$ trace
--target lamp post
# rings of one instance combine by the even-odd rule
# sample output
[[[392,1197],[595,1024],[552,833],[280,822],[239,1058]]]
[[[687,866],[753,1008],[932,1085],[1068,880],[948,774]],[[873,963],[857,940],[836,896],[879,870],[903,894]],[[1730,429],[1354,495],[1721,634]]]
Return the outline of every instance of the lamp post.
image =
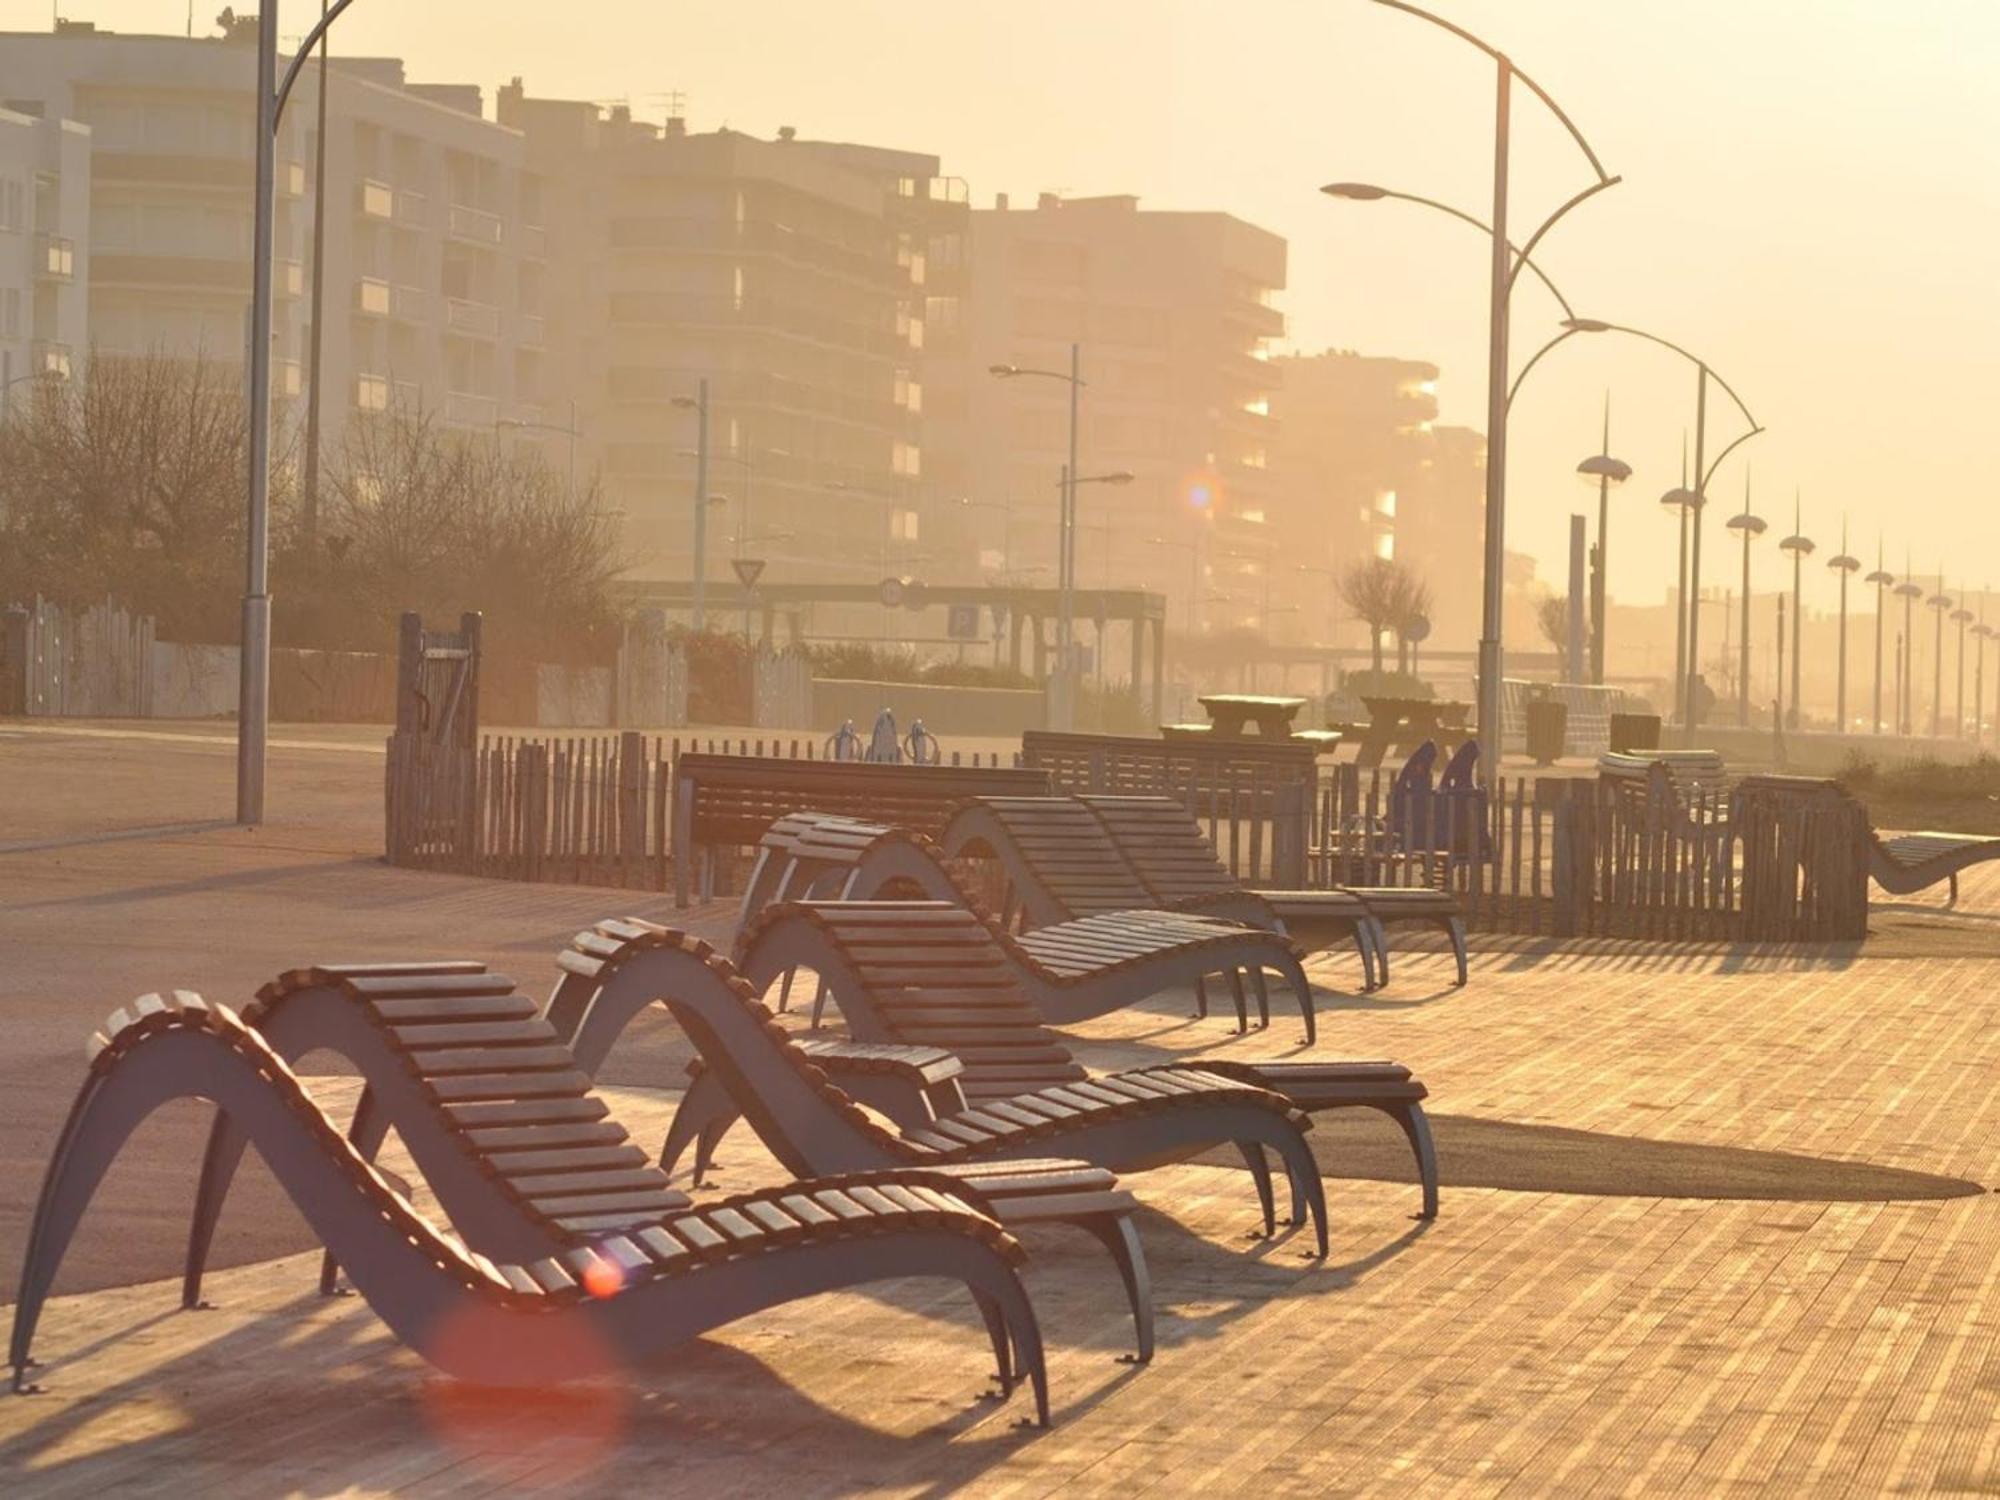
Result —
[[[1955,737],[1961,739],[1965,738],[1965,669],[1964,656],[1967,626],[1974,618],[1973,612],[1961,604],[1951,612],[1951,618],[1958,626],[1956,664]]]
[[[1904,600],[1905,622],[1898,646],[1897,734],[1908,736],[1913,730],[1913,658],[1914,624],[1913,612],[1915,601],[1923,596],[1923,589],[1909,577],[1907,555],[1904,582],[1895,587],[1894,594]]]
[[[1726,523],[1727,529],[1739,532],[1742,539],[1742,587],[1745,627],[1740,634],[1738,679],[1739,727],[1748,728],[1750,724],[1750,631],[1748,627],[1751,593],[1751,542],[1767,530],[1767,522],[1750,512],[1750,482],[1746,473],[1744,510]]]
[[[1801,646],[1803,631],[1802,590],[1802,560],[1815,550],[1815,542],[1802,534],[1799,501],[1795,494],[1795,516],[1794,533],[1778,543],[1781,550],[1791,555],[1794,569],[1792,617],[1791,699],[1784,719],[1788,728],[1799,729],[1801,721]]]
[[[578,427],[575,400],[569,401],[569,422],[565,425],[532,420],[502,418],[495,421],[495,430],[505,430],[544,432],[566,435],[567,439],[567,490],[572,499],[576,493],[576,466]]]
[[[1847,713],[1848,617],[1848,589],[1850,576],[1861,569],[1861,562],[1849,554],[1847,520],[1843,517],[1841,553],[1828,561],[1827,567],[1840,572],[1836,716],[1836,731],[1844,736],[1850,729]]]
[[[1863,580],[1876,588],[1875,614],[1874,679],[1872,713],[1873,733],[1879,737],[1882,732],[1884,621],[1886,602],[1885,590],[1895,582],[1894,576],[1884,569],[1881,539],[1878,532],[1878,567]]]
[[[0,420],[5,420],[11,413],[11,391],[14,386],[31,383],[47,382],[53,384],[63,384],[67,378],[60,370],[43,368],[12,377],[0,383]]]
[[[697,414],[696,481],[693,525],[692,586],[692,630],[699,635],[705,627],[705,611],[706,515],[708,507],[708,472],[710,405],[708,380],[704,377],[698,383],[698,393],[695,397],[679,396],[671,398],[671,404],[677,408],[694,410]]]
[[[1954,601],[1943,591],[1942,569],[1939,570],[1937,590],[1926,600],[1927,606],[1933,609],[1936,618],[1934,638],[1934,677],[1931,734],[1933,740],[1941,738],[1942,678],[1942,632],[1946,614],[1953,606]]]
[[[287,99],[305,61],[352,0],[333,0],[301,43],[281,81],[277,73],[278,0],[259,0],[255,69],[255,142],[251,296],[247,387],[248,449],[245,592],[242,600],[237,759],[237,823],[249,826],[264,820],[266,753],[268,740],[270,643],[269,544],[270,416],[273,315],[273,267],[276,135]]]
[[[1590,613],[1591,635],[1589,681],[1600,686],[1605,681],[1608,571],[1608,498],[1610,489],[1625,482],[1632,474],[1631,465],[1609,455],[1609,396],[1607,392],[1604,406],[1603,433],[1599,452],[1581,461],[1576,470],[1586,481],[1595,481],[1598,492],[1598,513],[1596,565],[1590,591]]]
[[[1052,716],[1062,730],[1070,728],[1073,711],[1071,685],[1073,634],[1075,542],[1075,484],[1083,481],[1071,479],[1078,474],[1080,393],[1085,383],[1080,375],[1080,344],[1071,342],[1068,372],[1008,364],[989,365],[989,374],[999,379],[1046,378],[1068,383],[1068,459],[1063,468],[1058,535],[1058,624],[1055,672],[1060,683]]]
[[[1605,171],[1594,150],[1552,97],[1530,77],[1516,69],[1508,56],[1465,29],[1403,0],[1376,0],[1379,4],[1414,16],[1447,31],[1492,58],[1496,71],[1489,294],[1486,506],[1481,638],[1479,643],[1478,723],[1481,769],[1489,786],[1493,783],[1499,752],[1501,651],[1504,592],[1506,480],[1510,298],[1521,268],[1544,235],[1575,206],[1619,181]],[[1542,101],[1569,133],[1587,161],[1597,180],[1559,206],[1516,253],[1508,239],[1511,91],[1516,78]],[[1345,193],[1336,196],[1363,197],[1368,194]]]
[[[1685,436],[1684,434],[1681,483],[1662,494],[1659,504],[1678,513],[1679,543],[1675,622],[1676,633],[1675,656],[1674,713],[1676,721],[1684,725],[1687,721],[1687,648],[1689,632],[1689,513],[1701,504],[1700,493],[1687,487]]]
[[[1975,647],[1974,705],[1972,738],[1976,746],[1984,743],[1983,714],[1984,710],[1983,687],[1985,642],[1994,634],[1994,630],[1983,621],[1986,590],[1982,588],[1980,597],[1979,620],[1973,627]]]

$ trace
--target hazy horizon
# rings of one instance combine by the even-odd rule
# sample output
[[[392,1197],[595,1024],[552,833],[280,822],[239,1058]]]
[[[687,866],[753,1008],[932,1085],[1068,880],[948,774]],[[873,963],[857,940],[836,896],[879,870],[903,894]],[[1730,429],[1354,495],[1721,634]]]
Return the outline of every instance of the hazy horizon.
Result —
[[[1969,495],[1985,478],[1970,462],[1979,413],[1974,350],[2000,320],[1985,244],[2000,212],[2000,186],[1969,168],[1969,149],[2000,127],[2000,100],[1981,88],[1977,59],[2000,43],[2000,8],[1949,0],[1924,5],[1548,0],[1533,7],[1439,1],[1438,10],[1502,47],[1565,107],[1623,183],[1571,215],[1537,255],[1581,312],[1654,330],[1708,358],[1770,430],[1732,456],[1712,487],[1709,583],[1736,581],[1720,522],[1739,508],[1748,463],[1758,511],[1786,534],[1796,487],[1822,560],[1834,552],[1844,511],[1855,551],[1871,563],[1880,527],[1890,559],[1977,589],[2000,522]],[[337,26],[338,51],[402,55],[414,80],[477,82],[486,92],[518,73],[533,94],[629,102],[637,116],[658,119],[678,89],[691,126],[851,140],[935,152],[983,205],[997,192],[1136,193],[1148,207],[1225,210],[1290,241],[1289,346],[1347,348],[1438,363],[1442,421],[1484,428],[1485,255],[1477,233],[1413,205],[1334,203],[1316,192],[1329,179],[1367,180],[1440,198],[1484,218],[1490,205],[1492,65],[1444,32],[1360,0],[1267,0],[1226,10],[1181,0],[1097,0],[1089,9],[1030,0],[999,10],[761,0],[690,10],[596,0],[588,33],[519,0],[429,0],[420,10],[361,0]],[[1572,468],[1595,448],[1604,392],[1613,399],[1613,451],[1636,467],[1613,519],[1611,593],[1629,603],[1655,602],[1673,579],[1675,531],[1656,499],[1678,480],[1682,434],[1693,422],[1694,369],[1637,341],[1573,339],[1524,386],[1513,426],[1508,541],[1560,587],[1569,512],[1592,504]],[[1587,165],[1524,89],[1515,105],[1515,237],[1589,179]],[[63,14],[117,30],[182,32],[186,0],[71,0]],[[1555,306],[1531,287],[1515,303],[1516,368],[1555,328]],[[47,0],[0,0],[0,27],[47,29]],[[1741,431],[1725,399],[1713,393],[1710,453]],[[1759,590],[1789,574],[1768,542],[1758,549]],[[284,6],[286,36],[304,32],[319,7],[299,0]],[[1831,578],[1808,594],[1809,607],[1831,607]],[[201,4],[193,26],[206,35],[218,5]]]

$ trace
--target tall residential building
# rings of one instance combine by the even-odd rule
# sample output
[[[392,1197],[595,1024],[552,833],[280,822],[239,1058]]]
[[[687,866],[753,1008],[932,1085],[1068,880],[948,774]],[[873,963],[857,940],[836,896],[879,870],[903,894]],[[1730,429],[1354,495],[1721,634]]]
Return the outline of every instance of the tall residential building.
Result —
[[[482,117],[477,87],[410,83],[396,59],[335,59],[329,79],[323,341],[323,416],[332,442],[346,417],[410,405],[463,429],[491,432],[501,418],[541,420],[545,254],[540,185],[525,169],[521,135]],[[255,21],[247,19],[214,38],[116,34],[61,21],[54,32],[0,35],[0,106],[79,120],[90,126],[89,257],[77,270],[89,293],[89,342],[106,353],[196,355],[233,365],[242,359],[249,293],[254,121]],[[290,98],[278,142],[273,390],[281,402],[303,394],[309,329],[318,69],[308,64]]]
[[[928,478],[920,440],[925,394],[918,371],[931,292],[949,304],[965,211],[962,186],[940,177],[935,156],[799,138],[789,127],[768,140],[732,130],[691,133],[678,118],[659,126],[635,121],[627,109],[529,97],[518,79],[501,90],[499,119],[525,132],[531,165],[549,181],[557,253],[576,270],[551,306],[563,336],[554,357],[576,396],[585,454],[600,467],[610,503],[622,510],[635,573],[685,579],[692,571],[699,388],[708,381],[711,495],[706,568],[720,608],[736,589],[724,558],[741,554],[764,560],[771,580],[858,583],[923,563],[930,542],[919,512]]]
[[[1426,362],[1328,351],[1273,360],[1282,375],[1271,409],[1280,418],[1273,467],[1279,493],[1275,523],[1286,560],[1285,589],[1308,640],[1349,645],[1366,644],[1366,628],[1347,617],[1338,597],[1338,577],[1358,560],[1374,557],[1403,561],[1430,585],[1433,598],[1431,643],[1459,647],[1476,637],[1484,441],[1475,431],[1436,426],[1438,368]]]
[[[87,127],[67,119],[0,108],[0,416],[27,381],[37,377],[66,378],[87,337],[90,200],[90,134]]]
[[[1148,587],[1166,594],[1174,627],[1259,628],[1275,611],[1270,476],[1274,366],[1263,357],[1267,341],[1284,331],[1272,299],[1285,283],[1287,247],[1281,238],[1224,213],[1142,210],[1133,196],[1067,199],[1044,193],[1033,208],[1013,209],[1005,200],[971,214],[963,285],[948,322],[939,317],[924,366],[926,453],[925,520],[960,570],[1050,586],[1055,582],[1058,480],[1067,457],[1069,384],[1042,374],[995,378],[991,366],[1067,374],[1072,342],[1081,347],[1080,466],[1085,478],[1129,471],[1129,484],[1087,484],[1078,491],[1078,586]]]

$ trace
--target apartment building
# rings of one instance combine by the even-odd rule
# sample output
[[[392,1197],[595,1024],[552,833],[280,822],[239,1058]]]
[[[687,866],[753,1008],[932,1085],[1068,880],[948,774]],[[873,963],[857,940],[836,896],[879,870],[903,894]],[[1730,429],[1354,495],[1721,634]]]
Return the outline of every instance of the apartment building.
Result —
[[[1272,466],[1277,487],[1276,526],[1286,561],[1278,591],[1294,606],[1306,639],[1341,644],[1365,644],[1366,629],[1348,618],[1338,599],[1338,577],[1357,560],[1374,557],[1402,560],[1431,586],[1433,641],[1461,644],[1463,631],[1476,632],[1484,441],[1475,431],[1436,425],[1438,368],[1427,362],[1330,351],[1273,360],[1281,374],[1271,407],[1279,422]]]
[[[396,59],[334,59],[329,79],[322,371],[323,415],[331,443],[348,417],[417,406],[460,428],[491,432],[502,419],[542,421],[541,302],[546,275],[539,183],[525,169],[521,135],[483,117],[477,87],[411,83]],[[210,38],[118,34],[64,21],[52,32],[0,34],[0,105],[89,126],[88,253],[76,271],[89,299],[89,342],[104,353],[197,355],[229,365],[242,360],[250,286],[255,21],[245,20]],[[274,394],[289,403],[304,395],[309,332],[318,69],[308,66],[291,97],[278,138],[275,240]]]
[[[34,377],[66,378],[85,343],[87,330],[90,202],[90,134],[88,128],[72,120],[0,108],[0,416]]]
[[[1274,367],[1263,355],[1285,325],[1272,300],[1286,280],[1286,244],[1281,238],[1224,213],[1146,211],[1130,196],[1067,199],[1044,193],[1032,208],[1013,208],[1004,196],[970,215],[960,293],[924,364],[930,512],[963,563],[994,579],[1054,583],[1059,472],[1067,460],[1069,383],[1042,373],[995,378],[995,365],[1066,376],[1072,343],[1080,347],[1080,467],[1084,478],[1130,473],[1130,482],[1085,484],[1079,491],[1076,580],[1081,587],[1148,587],[1168,596],[1170,620],[1204,629],[1264,628],[1277,619],[1271,519]]]
[[[923,560],[926,540],[918,513],[926,477],[920,427],[925,398],[920,378],[933,242],[948,245],[965,212],[962,188],[938,177],[938,159],[919,153],[803,139],[787,128],[768,139],[733,130],[692,133],[679,118],[657,125],[634,120],[628,109],[530,97],[518,79],[500,90],[499,120],[524,132],[531,167],[550,184],[554,251],[571,270],[551,305],[562,334],[551,356],[575,396],[585,461],[599,466],[610,502],[623,511],[630,559],[638,576],[687,578],[692,572],[699,389],[707,381],[711,506],[706,564],[711,583],[734,587],[723,559],[734,554],[762,559],[772,580],[856,583],[907,571]]]

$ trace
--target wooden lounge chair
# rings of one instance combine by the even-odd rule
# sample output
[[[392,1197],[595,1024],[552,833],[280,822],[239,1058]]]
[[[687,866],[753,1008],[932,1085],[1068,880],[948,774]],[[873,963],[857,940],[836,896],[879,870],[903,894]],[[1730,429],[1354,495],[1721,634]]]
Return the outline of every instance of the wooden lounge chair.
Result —
[[[1949,903],[1955,905],[1959,897],[1958,874],[1973,864],[2000,858],[2000,838],[1942,832],[1923,832],[1898,835],[1885,839],[1871,830],[1869,874],[1885,891],[1897,895],[1914,894],[1941,880],[1949,881]]]
[[[806,812],[779,820],[767,832],[745,893],[738,938],[768,905],[809,893],[862,902],[889,893],[918,895],[963,906],[989,921],[1024,990],[1046,1019],[1062,1024],[1093,1018],[1176,985],[1194,986],[1199,1017],[1208,1014],[1206,979],[1220,974],[1230,982],[1240,1032],[1249,1026],[1243,974],[1250,974],[1262,1025],[1269,1023],[1268,969],[1290,984],[1301,1008],[1307,1045],[1317,1040],[1313,998],[1298,949],[1282,935],[1211,916],[1144,909],[1103,911],[1017,933],[987,916],[978,900],[946,863],[940,848],[918,832]],[[814,1025],[820,1020],[825,993],[823,984],[814,1002]],[[788,1001],[788,978],[779,1003]]]
[[[909,1131],[969,1101],[975,1110],[990,1110],[1048,1088],[1113,1099],[1169,1086],[1179,1065],[1092,1077],[1079,1066],[1062,1036],[1044,1026],[994,925],[950,901],[789,902],[767,910],[739,939],[739,971],[760,991],[793,967],[806,967],[823,978],[857,1042],[935,1049],[957,1058],[938,1086],[921,1082],[921,1068],[886,1082],[875,1103]],[[1371,1107],[1394,1118],[1413,1147],[1423,1188],[1423,1217],[1437,1213],[1437,1162],[1422,1102],[1428,1092],[1406,1067],[1387,1061],[1270,1062],[1204,1059],[1185,1065],[1188,1069],[1274,1091],[1305,1112],[1348,1107]],[[1294,1173],[1294,1221],[1302,1217],[1297,1193],[1317,1189],[1317,1176]],[[671,1138],[681,1144],[700,1137],[699,1122],[676,1122]],[[1090,1156],[1084,1141],[1066,1138],[1064,1152]],[[823,1044],[813,1055],[824,1065],[836,1044]],[[1144,1165],[1119,1156],[1103,1164]]]
[[[768,1015],[750,996],[756,989],[703,943],[642,921],[623,918],[580,933],[559,961],[566,972],[547,1013],[581,1069],[595,1073],[634,1015],[658,1001],[679,1017],[701,1050],[694,1083],[668,1134],[661,1165],[670,1168],[690,1142],[698,1142],[696,1180],[701,1178],[723,1131],[741,1113],[790,1171],[922,1166],[1011,1176],[1016,1158],[1073,1157],[1102,1168],[1139,1170],[1234,1142],[1255,1174],[1267,1235],[1276,1228],[1265,1150],[1276,1152],[1294,1186],[1294,1222],[1309,1208],[1322,1256],[1327,1248],[1325,1205],[1317,1165],[1302,1135],[1311,1122],[1271,1090],[1192,1065],[1146,1069],[1094,1082],[1071,1062],[1043,1072],[1037,1084],[970,1105],[955,1085],[959,1061],[939,1049],[817,1043],[803,1050],[774,1027],[746,1027],[739,1018],[746,1010]],[[901,960],[865,948],[861,977],[880,994],[920,983],[936,1007],[983,1004],[996,994],[991,950],[941,943],[935,904],[886,908],[836,902],[886,941],[910,940]],[[1087,1225],[1118,1254],[1120,1233],[1131,1254],[1120,1257],[1141,1326],[1141,1358],[1150,1357],[1150,1302],[1142,1293],[1144,1269],[1129,1222],[1119,1213]],[[904,1126],[900,1137],[829,1107],[828,1076]],[[695,969],[723,976],[736,1006],[696,1005],[686,997],[702,989]],[[1058,1060],[1053,1044],[1017,1040],[1014,1053]],[[1063,1206],[1031,1184],[1024,1189],[1053,1212]],[[1008,1199],[996,1198],[993,1210],[1007,1223],[1015,1209]],[[984,930],[968,912],[949,906],[956,920]],[[917,1118],[907,1106],[912,1097],[925,1101]],[[897,926],[879,922],[885,910],[900,918]],[[966,1034],[948,1029],[941,1042]]]
[[[263,989],[243,1017],[286,1063],[326,1049],[342,1054],[365,1081],[348,1139],[362,1159],[372,1161],[391,1127],[409,1150],[455,1230],[474,1251],[511,1259],[536,1259],[693,1208],[611,1117],[566,1043],[510,978],[472,963],[342,966],[291,971]],[[1078,1161],[1016,1160],[997,1171],[971,1151],[952,1153],[908,1147],[853,1104],[770,1020],[769,1013],[706,944],[667,929],[648,928],[656,992],[702,1045],[716,1068],[732,1077],[753,1071],[766,1085],[758,1106],[792,1122],[811,1152],[777,1151],[786,1168],[802,1178],[903,1166],[927,1170],[984,1213],[1014,1228],[1030,1222],[1068,1222],[1094,1235],[1111,1251],[1130,1299],[1142,1357],[1150,1357],[1152,1312],[1144,1259],[1131,1218],[1137,1204],[1109,1172]],[[215,1225],[246,1142],[243,1131],[225,1114],[212,1125],[190,1240],[183,1304],[194,1307]],[[322,1292],[334,1291],[338,1272],[331,1254],[322,1265]]]
[[[489,1385],[539,1386],[637,1367],[668,1347],[760,1310],[813,1294],[900,1276],[942,1276],[965,1284],[979,1302],[1003,1372],[1018,1366],[1034,1386],[1039,1419],[1047,1425],[1046,1376],[1035,1314],[1015,1271],[1023,1257],[1017,1241],[928,1173],[888,1174],[796,1184],[733,1198],[517,1265],[491,1258],[430,1223],[350,1146],[261,1034],[224,1008],[179,991],[170,998],[147,996],[109,1020],[47,1169],[31,1225],[9,1351],[15,1390],[26,1390],[34,1332],[64,1253],[99,1183],[130,1133],[162,1104],[182,1098],[208,1099],[240,1125],[315,1231],[347,1266],[357,1288],[396,1335],[445,1373]]]
[[[1383,930],[1389,923],[1420,922],[1442,929],[1452,944],[1459,986],[1467,983],[1468,965],[1464,918],[1457,900],[1448,892],[1426,887],[1371,887],[1294,891],[1251,890],[1237,883],[1197,824],[1178,801],[1169,797],[1084,795],[1078,798],[1159,905],[1232,918],[1286,934],[1310,952],[1352,939],[1361,949],[1371,985],[1387,982],[1389,950]]]

